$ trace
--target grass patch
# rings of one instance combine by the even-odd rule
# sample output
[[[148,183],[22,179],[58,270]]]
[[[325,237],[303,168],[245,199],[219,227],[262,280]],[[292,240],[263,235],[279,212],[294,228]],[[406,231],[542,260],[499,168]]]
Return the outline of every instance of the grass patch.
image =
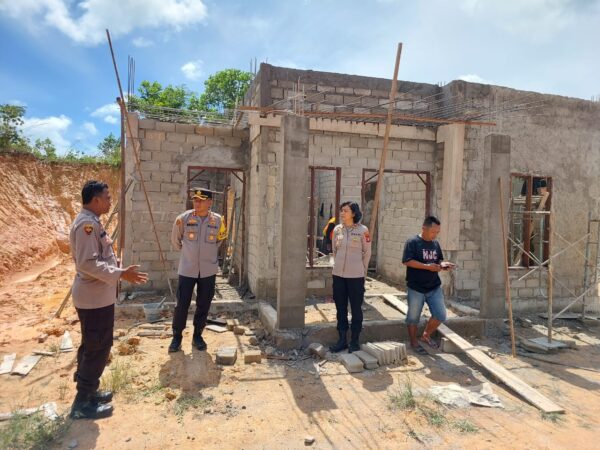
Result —
[[[414,393],[411,379],[408,376],[405,382],[397,393],[391,394],[389,397],[389,405],[390,409],[395,410],[400,410],[404,411],[409,410],[414,410],[417,404]]]
[[[446,418],[443,410],[434,406],[432,407],[428,406],[419,406],[419,410],[426,419],[429,424],[433,426],[438,428],[444,426],[448,422]]]
[[[132,387],[132,381],[135,375],[130,363],[124,362],[117,359],[104,373],[101,379],[101,389],[105,390],[109,390],[114,393],[131,391]]]
[[[67,380],[63,379],[59,385],[57,391],[58,389],[58,397],[60,401],[65,400],[67,394],[69,390],[69,383]]]
[[[541,412],[541,416],[542,420],[548,421],[552,423],[556,424],[564,422],[564,415],[557,413],[549,413]]]
[[[0,425],[0,448],[7,449],[46,449],[66,434],[71,422],[60,416],[54,421],[47,419],[42,412],[40,412],[27,416],[18,414]]]
[[[480,429],[472,423],[472,422],[467,419],[462,419],[456,421],[452,424],[453,428],[462,433],[477,433]]]
[[[150,386],[146,387],[139,392],[141,396],[146,398],[162,392],[166,387],[159,381],[161,380],[157,380],[155,384]]]
[[[203,397],[200,393],[198,395],[186,394],[182,394],[175,402],[173,406],[173,413],[177,416],[179,421],[181,421],[184,415],[188,410],[193,409],[198,409],[203,408],[211,404],[213,400],[212,396]]]

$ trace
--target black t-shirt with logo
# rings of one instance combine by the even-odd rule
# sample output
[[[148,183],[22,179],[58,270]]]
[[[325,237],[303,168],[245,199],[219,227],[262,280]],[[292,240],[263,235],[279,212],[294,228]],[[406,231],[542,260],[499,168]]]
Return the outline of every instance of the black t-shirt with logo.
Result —
[[[402,261],[404,263],[413,260],[426,264],[433,263],[439,264],[443,259],[443,254],[440,245],[436,240],[430,241],[425,241],[418,235],[406,240]],[[428,270],[406,267],[406,279],[408,287],[419,292],[424,293],[434,290],[441,285],[441,281],[437,272],[432,272]]]

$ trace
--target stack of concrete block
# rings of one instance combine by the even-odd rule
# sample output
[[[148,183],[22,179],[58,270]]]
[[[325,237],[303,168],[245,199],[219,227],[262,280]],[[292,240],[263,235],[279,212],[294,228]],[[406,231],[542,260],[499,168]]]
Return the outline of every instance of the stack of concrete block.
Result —
[[[364,351],[360,350],[361,351],[356,351],[352,353],[359,358],[363,363],[365,368],[369,370],[375,369],[379,367],[378,361],[375,357],[368,353]]]
[[[342,363],[350,373],[362,372],[364,368],[363,361],[359,358],[353,354],[347,353],[349,354],[341,354],[340,359]]]
[[[361,345],[361,350],[369,354],[377,359],[379,365],[398,364],[404,363],[407,359],[406,346],[402,343],[390,341],[384,341],[386,342],[372,343],[366,343]]]

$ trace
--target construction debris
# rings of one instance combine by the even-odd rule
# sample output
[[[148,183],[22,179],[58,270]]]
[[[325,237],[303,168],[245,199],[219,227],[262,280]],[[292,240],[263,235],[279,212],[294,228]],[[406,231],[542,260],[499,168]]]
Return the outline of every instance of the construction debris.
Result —
[[[328,349],[319,343],[311,343],[308,347],[307,349],[310,354],[313,354],[318,356],[321,358],[325,358],[325,357],[327,353]]]
[[[244,360],[245,364],[256,363],[261,363],[262,355],[260,350],[246,350],[244,353]]]
[[[464,387],[454,383],[441,386],[434,385],[429,388],[429,393],[439,402],[445,405],[457,408],[465,408],[472,404],[478,406],[503,408],[504,406],[498,396],[493,393],[491,385],[488,382],[475,386]]]
[[[40,355],[35,355],[31,354],[23,358],[12,371],[11,373],[19,375],[26,376],[40,360],[43,357]]]
[[[16,359],[16,353],[12,353],[10,354],[4,355],[2,363],[0,365],[0,375],[10,373],[12,370],[14,363]]]
[[[352,353],[359,358],[363,363],[365,368],[369,370],[372,370],[378,368],[379,366],[377,358],[376,358],[370,354],[364,351],[360,350],[361,351],[356,351]]]
[[[65,331],[63,335],[60,343],[60,347],[59,347],[61,352],[72,351],[73,349],[73,343],[69,331]]]
[[[405,362],[408,359],[405,345],[402,343],[387,341],[386,342],[372,343],[366,343],[361,345],[361,350],[376,358],[380,366],[391,364],[397,364]]]
[[[233,347],[222,347],[217,350],[216,359],[216,364],[227,365],[231,365],[235,364],[237,357],[237,348]]]
[[[364,368],[362,360],[353,354],[349,353],[347,354],[341,354],[340,359],[343,365],[345,366],[349,373],[353,373],[362,372]]]
[[[227,327],[222,326],[218,325],[211,324],[206,326],[206,329],[214,332],[221,333],[228,331]]]
[[[18,410],[8,413],[0,413],[0,421],[4,421],[9,420],[15,417],[29,416],[41,411],[45,414],[43,415],[50,420],[56,420],[58,417],[57,410],[57,406],[55,402],[49,402],[43,404],[38,407],[22,409]]]

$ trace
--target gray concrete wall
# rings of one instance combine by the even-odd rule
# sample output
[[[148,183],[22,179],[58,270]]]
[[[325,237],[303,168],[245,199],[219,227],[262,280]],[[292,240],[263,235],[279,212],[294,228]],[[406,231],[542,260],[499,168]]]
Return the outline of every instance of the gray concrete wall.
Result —
[[[171,248],[170,235],[173,223],[177,215],[186,210],[187,188],[187,169],[191,166],[204,166],[247,170],[248,162],[247,150],[248,130],[234,130],[230,127],[204,127],[186,124],[167,123],[149,119],[138,120],[136,113],[132,113],[133,133],[139,140],[141,169],[159,237],[159,241],[167,262],[166,271],[160,259],[158,245],[155,238],[145,197],[140,183],[136,182],[127,195],[128,221],[126,244],[124,251],[124,264],[140,264],[143,270],[148,271],[150,282],[143,288],[154,289],[166,289],[168,278],[176,279],[179,253]],[[128,155],[127,164],[128,176],[140,180],[134,166],[132,140],[128,139]]]
[[[491,127],[467,127],[465,141],[460,247],[456,257],[461,269],[455,273],[455,286],[457,298],[479,300],[481,293],[482,274],[480,270],[484,216],[489,212],[480,207],[480,196],[484,180],[484,143],[486,136],[492,133],[505,134],[511,137],[511,172],[549,176],[553,178],[552,208],[555,213],[555,229],[570,242],[574,241],[587,231],[587,213],[591,210],[597,218],[599,214],[597,200],[600,196],[600,183],[598,176],[600,163],[600,104],[583,100],[519,91],[502,87],[460,82],[453,82],[443,88],[449,93],[458,96],[456,101],[470,100],[493,109],[506,102],[540,102],[540,107],[515,113],[505,113],[496,118],[496,125]],[[526,269],[511,269],[513,304],[515,310],[544,310],[546,303],[546,274],[544,269],[539,280],[537,275],[517,283],[516,279],[525,273]],[[583,258],[573,250],[569,250],[556,259],[555,274],[567,288],[577,293],[581,292],[583,277]],[[570,296],[568,290],[554,283],[555,308],[564,306]],[[562,250],[567,244],[555,238],[552,253]],[[583,243],[577,249],[583,251]]]

